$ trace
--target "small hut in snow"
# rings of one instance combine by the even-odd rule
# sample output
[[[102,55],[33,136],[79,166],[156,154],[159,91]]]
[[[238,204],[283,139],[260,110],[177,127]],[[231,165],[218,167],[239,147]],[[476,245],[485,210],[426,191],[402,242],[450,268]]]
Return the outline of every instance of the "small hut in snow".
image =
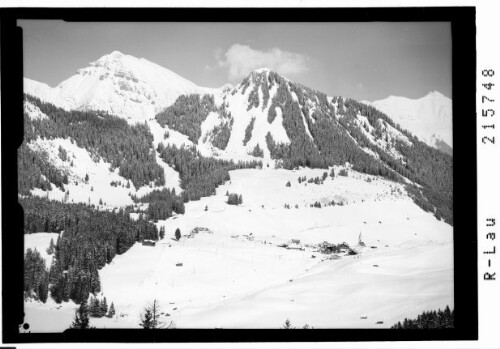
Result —
[[[153,246],[153,248],[156,244],[156,241],[147,239],[145,239],[144,241],[143,239],[142,245],[145,246]]]

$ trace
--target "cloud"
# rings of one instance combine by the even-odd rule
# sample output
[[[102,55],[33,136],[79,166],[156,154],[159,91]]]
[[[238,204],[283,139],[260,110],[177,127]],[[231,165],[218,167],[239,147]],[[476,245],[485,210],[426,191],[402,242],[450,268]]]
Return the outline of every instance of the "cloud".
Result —
[[[238,80],[246,76],[253,70],[261,68],[268,68],[286,76],[297,74],[308,70],[306,63],[309,58],[300,54],[284,51],[277,48],[272,48],[266,51],[262,51],[254,49],[247,45],[233,44],[222,56],[222,51],[216,50],[214,55],[220,67],[228,67],[228,76],[230,81]]]

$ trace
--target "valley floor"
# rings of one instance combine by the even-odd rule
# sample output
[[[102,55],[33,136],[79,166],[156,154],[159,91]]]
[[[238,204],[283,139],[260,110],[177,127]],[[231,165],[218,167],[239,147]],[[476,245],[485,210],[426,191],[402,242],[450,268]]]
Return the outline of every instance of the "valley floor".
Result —
[[[420,209],[408,198],[400,184],[350,171],[348,177],[327,178],[322,185],[297,182],[299,176],[320,177],[324,171],[311,169],[291,170],[232,170],[231,181],[218,188],[216,195],[186,204],[186,213],[158,223],[166,228],[166,236],[153,247],[137,243],[123,255],[118,256],[100,271],[102,290],[109,304],[113,301],[116,309],[115,318],[91,318],[91,326],[131,328],[139,326],[141,311],[154,300],[158,300],[163,314],[161,320],[167,325],[172,322],[179,328],[280,328],[287,318],[297,329],[307,324],[316,328],[386,328],[407,317],[414,317],[423,311],[453,306],[453,228]],[[73,302],[58,305],[49,300],[46,304],[25,302],[26,322],[30,323],[32,332],[61,332],[70,325],[77,307]],[[330,255],[318,253],[313,245],[325,241],[336,243],[346,242],[358,251],[358,255],[329,259]],[[43,239],[33,234],[26,236],[27,245],[45,249],[50,241],[50,235]],[[226,192],[242,194],[243,202],[240,206],[227,205]],[[287,249],[277,246],[297,238],[303,250]],[[178,227],[183,235],[178,242],[172,239]],[[196,226],[209,229],[190,234]],[[322,202],[322,208],[309,207],[317,201]],[[360,234],[366,247],[357,245]],[[334,199],[336,206],[327,206]]]

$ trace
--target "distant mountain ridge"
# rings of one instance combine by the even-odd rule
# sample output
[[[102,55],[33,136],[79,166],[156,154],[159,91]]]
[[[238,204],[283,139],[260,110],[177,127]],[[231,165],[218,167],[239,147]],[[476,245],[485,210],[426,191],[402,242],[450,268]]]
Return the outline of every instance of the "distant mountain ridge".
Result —
[[[452,155],[453,140],[452,133],[452,100],[437,91],[433,91],[418,99],[410,99],[405,97],[395,96],[390,96],[384,99],[371,102],[365,101],[362,102],[373,106],[386,114],[403,128],[414,134],[421,140],[430,146],[434,147],[448,154]]]

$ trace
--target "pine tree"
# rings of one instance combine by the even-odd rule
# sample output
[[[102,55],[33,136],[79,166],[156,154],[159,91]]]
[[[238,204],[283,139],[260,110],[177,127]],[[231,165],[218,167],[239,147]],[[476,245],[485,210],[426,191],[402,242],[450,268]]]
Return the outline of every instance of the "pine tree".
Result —
[[[93,317],[100,317],[101,315],[101,303],[97,297],[91,296],[89,308],[89,315]]]
[[[89,316],[94,316],[95,314],[95,308],[94,304],[95,300],[93,295],[91,295],[89,300],[88,301],[88,310]]]
[[[141,321],[139,325],[145,329],[153,329],[153,322],[152,318],[153,318],[151,310],[148,308],[149,309],[145,309],[145,311],[143,315],[141,317]]]
[[[145,308],[144,313],[141,317],[141,321],[140,326],[144,328],[145,329],[157,329],[162,327],[163,325],[161,321],[159,320],[160,314],[160,309],[159,304],[157,300],[154,300],[152,304]]]
[[[241,193],[238,197],[238,204],[242,204],[243,202],[242,196]]]
[[[160,228],[159,233],[159,237],[160,239],[164,239],[165,233],[165,227],[163,226],[161,227]]]
[[[100,317],[105,316],[108,311],[108,307],[106,297],[104,297],[103,300],[100,305]]]
[[[181,233],[179,228],[177,228],[175,232],[175,237],[177,241],[180,240],[181,236]]]
[[[447,328],[453,328],[454,325],[451,311],[448,305],[447,305],[443,312],[444,322],[444,327]]]
[[[97,293],[100,292],[100,278],[97,267],[95,264],[95,261],[91,260],[90,263],[90,269],[85,275],[88,280],[90,280],[89,287],[90,285],[89,292],[93,293]]]
[[[46,251],[50,255],[54,253],[55,251],[55,247],[52,237],[50,243],[50,244]]]
[[[228,196],[227,204],[228,203],[230,205],[238,205],[239,203],[239,198],[238,194],[234,193],[230,193]]]
[[[109,310],[107,316],[107,317],[112,318],[115,314],[115,310],[114,303],[112,302],[109,308]]]
[[[75,313],[75,318],[71,326],[71,328],[76,329],[88,329],[89,327],[89,322],[87,302],[85,299],[81,304],[79,308]]]
[[[38,289],[38,296],[40,300],[42,303],[46,303],[48,296],[49,284],[49,280],[48,273],[44,273],[41,278]]]
[[[85,176],[85,182],[88,182],[89,181],[89,177],[88,172]]]

